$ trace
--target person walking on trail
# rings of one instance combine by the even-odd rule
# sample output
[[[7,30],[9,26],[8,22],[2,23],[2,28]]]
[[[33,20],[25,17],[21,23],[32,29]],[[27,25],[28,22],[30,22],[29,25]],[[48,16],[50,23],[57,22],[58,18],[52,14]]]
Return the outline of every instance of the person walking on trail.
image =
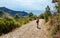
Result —
[[[36,20],[37,27],[38,29],[39,21],[39,17],[37,17]]]

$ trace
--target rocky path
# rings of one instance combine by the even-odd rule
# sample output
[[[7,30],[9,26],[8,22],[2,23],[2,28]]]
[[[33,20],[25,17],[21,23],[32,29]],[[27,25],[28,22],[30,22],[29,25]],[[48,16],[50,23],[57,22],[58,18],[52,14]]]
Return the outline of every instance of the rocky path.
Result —
[[[12,32],[9,33],[4,35],[0,36],[0,38],[48,38],[48,36],[47,32],[43,26],[44,21],[42,20],[44,19],[40,19],[39,26],[41,29],[37,29],[36,26],[36,21],[33,21],[27,24],[22,26],[23,27],[18,28]]]

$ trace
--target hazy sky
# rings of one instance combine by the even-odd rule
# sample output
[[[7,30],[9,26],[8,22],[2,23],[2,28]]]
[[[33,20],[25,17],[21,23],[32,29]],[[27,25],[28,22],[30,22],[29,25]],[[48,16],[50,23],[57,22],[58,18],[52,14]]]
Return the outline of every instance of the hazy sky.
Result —
[[[54,6],[51,1],[53,0],[0,0],[0,7],[5,7],[9,8],[13,10],[44,10],[47,5],[49,5],[51,9],[52,10],[53,10],[53,6]]]

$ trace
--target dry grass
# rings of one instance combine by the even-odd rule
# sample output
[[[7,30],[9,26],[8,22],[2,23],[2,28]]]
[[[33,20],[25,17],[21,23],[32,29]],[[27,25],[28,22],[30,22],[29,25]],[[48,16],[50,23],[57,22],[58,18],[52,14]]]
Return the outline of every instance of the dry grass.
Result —
[[[54,16],[52,19],[49,19],[49,21],[47,23],[44,24],[44,26],[48,32],[49,31],[49,36],[50,38],[57,38],[57,37],[60,38],[60,32],[58,32],[58,30],[56,29],[58,25],[60,25],[60,19],[59,16]],[[53,33],[55,33],[56,32],[56,34],[54,36]],[[57,32],[56,31],[57,31]],[[58,33],[57,32],[58,32]]]

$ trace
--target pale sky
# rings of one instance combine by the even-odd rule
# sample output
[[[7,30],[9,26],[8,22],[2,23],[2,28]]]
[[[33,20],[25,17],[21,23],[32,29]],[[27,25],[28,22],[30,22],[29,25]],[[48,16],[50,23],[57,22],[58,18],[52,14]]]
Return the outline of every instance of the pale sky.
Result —
[[[22,10],[26,11],[24,10],[44,10],[48,4],[50,6],[51,10],[53,10],[53,6],[54,6],[51,1],[53,0],[0,0],[0,7],[5,7],[9,8],[13,10],[18,10],[18,11]]]

